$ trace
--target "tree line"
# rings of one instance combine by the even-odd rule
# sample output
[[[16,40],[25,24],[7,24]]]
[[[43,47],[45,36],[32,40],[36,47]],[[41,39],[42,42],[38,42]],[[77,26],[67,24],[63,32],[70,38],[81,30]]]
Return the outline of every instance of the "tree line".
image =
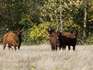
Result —
[[[23,39],[24,43],[39,43],[46,42],[48,39],[47,32],[47,28],[50,26],[57,30],[58,31],[65,31],[78,30],[79,33],[78,38],[78,42],[80,43],[84,43],[86,41],[88,43],[92,42],[92,31],[93,13],[93,1],[91,0],[0,0],[0,37],[2,37],[4,33],[5,33],[7,28],[8,28],[9,31],[15,31],[17,28],[22,27],[23,31],[24,29],[24,34]]]

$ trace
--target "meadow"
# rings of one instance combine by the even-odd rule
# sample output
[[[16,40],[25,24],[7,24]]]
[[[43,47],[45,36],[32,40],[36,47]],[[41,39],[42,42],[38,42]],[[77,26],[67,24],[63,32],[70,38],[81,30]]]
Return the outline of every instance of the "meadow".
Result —
[[[93,52],[93,45],[77,45],[76,47],[76,51],[70,50],[69,52],[67,47],[66,50],[56,51],[51,51],[50,45],[48,44],[43,44],[41,45],[33,45],[25,46],[27,45],[22,45],[20,50],[15,51],[14,49],[10,49],[10,51],[7,47],[4,51],[3,49],[3,45],[0,45],[0,70],[93,70],[93,54],[92,56]]]

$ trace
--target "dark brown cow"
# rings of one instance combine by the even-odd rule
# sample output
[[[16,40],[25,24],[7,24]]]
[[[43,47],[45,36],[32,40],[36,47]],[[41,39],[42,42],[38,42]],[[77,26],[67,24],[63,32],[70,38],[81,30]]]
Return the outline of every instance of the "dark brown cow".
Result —
[[[15,33],[11,31],[6,33],[3,37],[3,41],[4,47],[3,48],[4,50],[7,45],[9,47],[7,48],[12,48],[12,45],[15,49],[15,51],[17,46],[19,50],[20,48],[22,39],[21,41],[21,32],[19,30],[15,32]]]
[[[63,33],[59,32],[58,31],[58,35],[60,44],[59,48],[62,49],[60,48],[65,49],[66,49],[66,47],[67,45],[69,50],[72,48],[70,48],[72,45],[74,51],[75,49],[75,48],[77,40],[77,32],[61,32]]]
[[[16,31],[16,35],[18,36],[18,48],[19,50],[22,42],[22,33],[23,31],[19,29]]]

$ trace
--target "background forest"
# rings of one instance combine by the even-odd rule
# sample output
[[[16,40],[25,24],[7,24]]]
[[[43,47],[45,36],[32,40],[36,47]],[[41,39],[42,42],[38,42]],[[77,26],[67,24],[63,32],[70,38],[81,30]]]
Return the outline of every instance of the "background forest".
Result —
[[[26,44],[33,44],[46,43],[48,40],[47,28],[50,26],[57,30],[58,31],[66,31],[77,30],[78,32],[78,44],[85,44],[83,43],[89,44],[93,44],[93,22],[93,0],[0,0],[0,37],[1,39],[3,35],[7,30],[8,29],[10,31],[14,31],[18,28],[21,27],[23,31],[23,43]]]

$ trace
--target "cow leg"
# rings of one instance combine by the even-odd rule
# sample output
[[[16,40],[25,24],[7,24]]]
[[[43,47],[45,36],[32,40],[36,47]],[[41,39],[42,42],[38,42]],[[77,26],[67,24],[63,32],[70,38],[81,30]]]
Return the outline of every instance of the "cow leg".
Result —
[[[20,50],[20,46],[18,46],[18,50]]]
[[[6,47],[6,44],[4,44],[3,49],[4,51]]]
[[[11,47],[9,44],[8,47],[9,51]]]
[[[58,46],[59,48],[60,51],[62,47],[61,45]]]
[[[55,46],[52,45],[51,48],[53,51],[56,49]]]
[[[57,50],[57,45],[55,48],[56,52]]]
[[[20,50],[21,43],[22,41],[22,37],[20,35],[19,38],[18,50]]]
[[[68,46],[68,50],[72,49],[70,47],[70,46]]]
[[[17,48],[16,44],[14,47],[14,48],[16,52],[16,46]]]
[[[59,50],[61,50],[61,46],[59,46]]]
[[[18,50],[20,50],[21,42],[20,42],[18,46]]]
[[[73,46],[73,51],[75,51],[75,46]]]
[[[55,48],[53,47],[50,49],[55,50]]]
[[[14,48],[16,52],[16,45]]]
[[[63,45],[62,48],[64,51],[66,49],[66,45]]]

